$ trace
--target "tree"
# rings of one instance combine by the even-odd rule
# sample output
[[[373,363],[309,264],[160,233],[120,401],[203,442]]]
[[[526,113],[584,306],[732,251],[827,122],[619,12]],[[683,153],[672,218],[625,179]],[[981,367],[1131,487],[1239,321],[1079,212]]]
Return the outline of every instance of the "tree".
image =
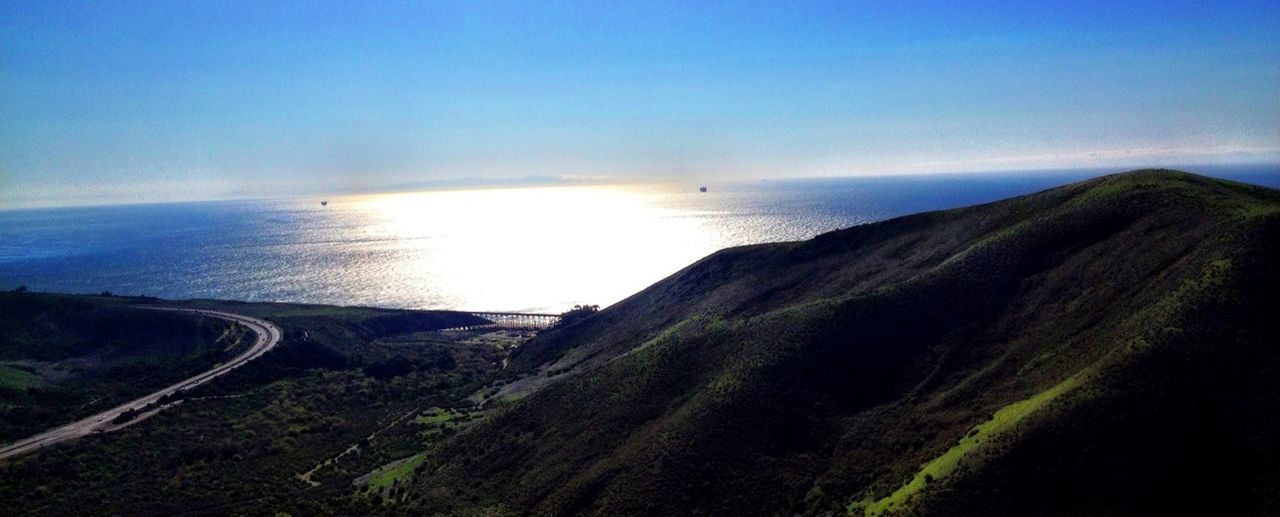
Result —
[[[587,317],[599,311],[600,306],[595,304],[587,305],[576,305],[570,310],[561,314],[558,326],[567,325]]]
[[[14,290],[14,292],[21,293],[25,293],[29,290],[27,286],[25,285],[18,285]]]
[[[132,408],[131,408],[121,413],[112,419],[112,423],[117,425],[125,423],[134,420],[138,416],[140,412]]]

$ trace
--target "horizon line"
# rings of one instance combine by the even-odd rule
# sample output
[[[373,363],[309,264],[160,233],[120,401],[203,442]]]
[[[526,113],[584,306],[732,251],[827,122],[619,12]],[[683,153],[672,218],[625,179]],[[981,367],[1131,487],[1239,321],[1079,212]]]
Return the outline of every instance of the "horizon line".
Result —
[[[404,194],[431,192],[601,186],[612,185],[668,185],[684,183],[709,183],[667,177],[645,179],[641,178],[530,175],[512,178],[465,177],[417,181],[401,181],[368,187],[292,191],[275,196],[251,196],[236,192],[202,198],[172,198],[157,200],[126,200],[99,202],[38,203],[10,205],[0,204],[0,212],[58,209],[144,206],[230,202],[256,202],[314,197],[326,200],[333,197]],[[1280,160],[1251,162],[1209,162],[1174,164],[1095,166],[1041,167],[1006,169],[959,169],[955,170],[871,172],[841,174],[792,176],[773,176],[717,180],[710,184],[735,185],[762,182],[810,181],[816,180],[912,178],[938,176],[1021,175],[1055,173],[1085,173],[1114,174],[1150,169],[1169,169],[1199,174],[1190,168],[1263,168],[1274,167],[1280,172]]]

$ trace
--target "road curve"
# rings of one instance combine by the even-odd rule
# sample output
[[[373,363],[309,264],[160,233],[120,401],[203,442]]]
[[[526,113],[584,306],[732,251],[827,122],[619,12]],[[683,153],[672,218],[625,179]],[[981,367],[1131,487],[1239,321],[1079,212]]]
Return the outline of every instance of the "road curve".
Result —
[[[140,409],[159,400],[166,395],[190,390],[230,371],[264,354],[279,343],[283,334],[277,326],[267,321],[242,315],[210,310],[177,308],[155,308],[151,309],[192,313],[229,320],[245,325],[257,335],[252,347],[224,364],[148,395],[111,409],[72,423],[0,447],[0,459],[21,455],[61,442],[104,430],[112,426],[111,421],[129,409]]]

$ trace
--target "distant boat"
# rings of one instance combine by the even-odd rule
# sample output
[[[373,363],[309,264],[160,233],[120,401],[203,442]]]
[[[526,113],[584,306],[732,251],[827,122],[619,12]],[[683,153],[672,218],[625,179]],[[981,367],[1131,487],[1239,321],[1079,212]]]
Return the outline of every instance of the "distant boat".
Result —
[[[707,192],[707,187],[703,186],[701,187],[700,187],[699,191],[703,193]]]
[[[327,205],[329,201],[327,200],[323,200],[319,203],[323,206],[327,206]]]

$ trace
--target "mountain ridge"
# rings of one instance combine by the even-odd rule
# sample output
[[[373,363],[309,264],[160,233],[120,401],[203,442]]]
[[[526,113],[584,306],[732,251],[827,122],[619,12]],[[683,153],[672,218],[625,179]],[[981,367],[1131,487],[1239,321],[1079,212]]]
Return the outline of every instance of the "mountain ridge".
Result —
[[[1130,497],[1082,498],[1047,507],[991,487],[1011,481],[1031,467],[1008,458],[1053,458],[1034,446],[1079,417],[1079,408],[1142,399],[1140,386],[1124,388],[1126,380],[1154,376],[1147,384],[1161,385],[1160,368],[1186,369],[1165,353],[1202,354],[1198,339],[1229,343],[1257,357],[1251,383],[1273,388],[1278,358],[1260,343],[1280,334],[1262,315],[1276,304],[1274,263],[1280,227],[1280,191],[1170,171],[1146,171],[1102,177],[1000,202],[909,216],[823,234],[809,241],[736,247],[717,252],[584,321],[542,334],[512,356],[512,369],[538,374],[547,385],[445,444],[429,459],[409,500],[439,511],[511,511],[521,507],[536,513],[939,513],[983,513],[978,507],[1054,513],[1151,507],[1167,473],[1136,481]],[[1113,446],[1095,430],[1053,439],[1084,441],[1101,450]],[[1247,426],[1259,447],[1275,441],[1260,416]],[[1234,475],[1261,487],[1276,476],[1261,466]],[[1241,504],[1247,511],[1274,508],[1275,499],[1259,495]],[[1265,389],[1244,390],[1259,406],[1280,407]],[[1049,476],[1057,482],[1077,477],[1084,467],[1065,465]],[[1119,417],[1129,431],[1143,426]],[[1178,432],[1201,432],[1199,423]]]

